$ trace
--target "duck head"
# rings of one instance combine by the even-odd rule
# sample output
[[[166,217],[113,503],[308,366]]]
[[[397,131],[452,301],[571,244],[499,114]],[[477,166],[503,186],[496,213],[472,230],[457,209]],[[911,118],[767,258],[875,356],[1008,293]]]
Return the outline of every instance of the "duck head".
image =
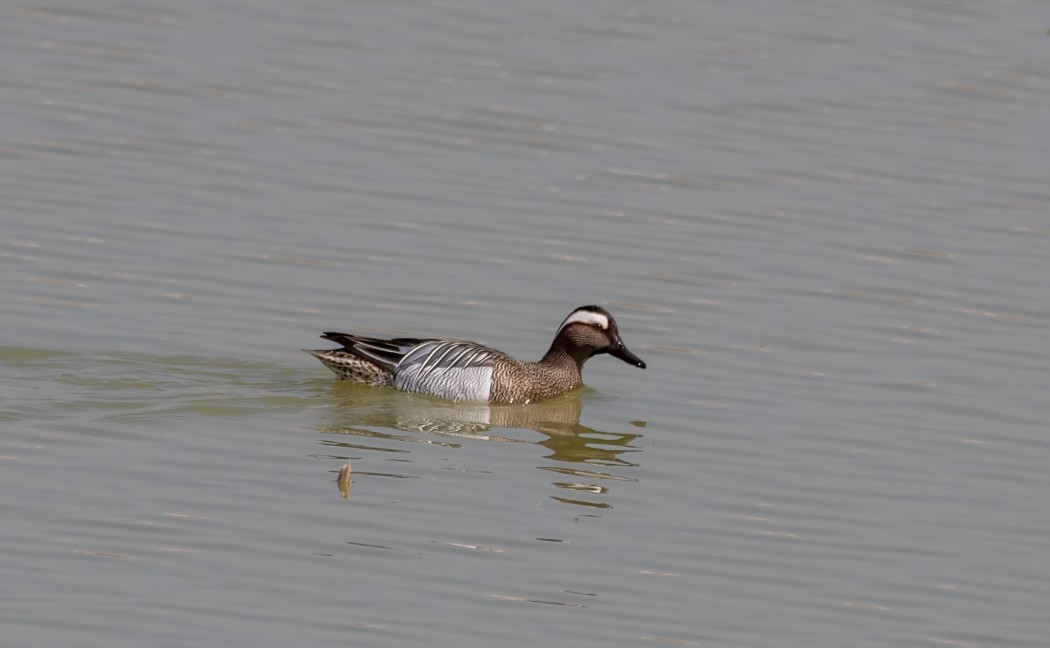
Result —
[[[555,344],[561,343],[566,352],[575,358],[580,365],[587,359],[593,356],[607,353],[631,365],[645,369],[647,364],[628,350],[620,336],[616,322],[610,313],[600,306],[590,305],[577,308],[561,323],[555,339]]]

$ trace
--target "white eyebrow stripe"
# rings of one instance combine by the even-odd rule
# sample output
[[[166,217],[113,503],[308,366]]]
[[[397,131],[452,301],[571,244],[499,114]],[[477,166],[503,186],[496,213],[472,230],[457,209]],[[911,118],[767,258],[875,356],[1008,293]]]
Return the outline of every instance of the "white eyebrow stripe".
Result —
[[[608,319],[604,314],[583,310],[578,310],[569,315],[559,328],[559,331],[571,323],[597,324],[602,330],[607,330],[609,325]]]

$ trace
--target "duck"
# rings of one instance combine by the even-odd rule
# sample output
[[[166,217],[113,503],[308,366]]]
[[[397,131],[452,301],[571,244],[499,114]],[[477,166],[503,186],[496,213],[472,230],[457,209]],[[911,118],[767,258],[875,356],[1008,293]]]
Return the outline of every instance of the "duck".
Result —
[[[341,348],[316,350],[304,349],[332,371],[339,379],[432,396],[453,401],[486,401],[493,404],[527,403],[554,398],[582,387],[582,367],[592,356],[608,354],[638,368],[645,369],[647,364],[624,346],[615,318],[605,309],[595,305],[577,307],[562,321],[546,354],[537,362],[520,361],[505,353],[476,342],[452,339],[394,338],[376,338],[337,332],[325,332],[320,337],[338,344]]]

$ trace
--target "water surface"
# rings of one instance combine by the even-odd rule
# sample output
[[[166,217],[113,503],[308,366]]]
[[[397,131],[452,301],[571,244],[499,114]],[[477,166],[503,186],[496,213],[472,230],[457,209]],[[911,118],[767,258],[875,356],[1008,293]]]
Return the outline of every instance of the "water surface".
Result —
[[[1042,646],[1049,631],[1045,539],[1050,529],[1047,416],[1050,315],[1047,28],[1043,3],[773,2],[734,3],[309,3],[295,7],[243,2],[26,4],[0,9],[5,109],[0,116],[0,304],[0,499],[7,531],[0,546],[0,619],[10,645],[358,644],[363,645]],[[583,391],[527,408],[463,405],[340,383],[299,348],[318,348],[321,330],[478,339],[525,359],[539,358],[566,313],[589,302],[606,306],[648,369],[642,372],[604,356],[588,363]],[[346,492],[336,477],[350,463]]]

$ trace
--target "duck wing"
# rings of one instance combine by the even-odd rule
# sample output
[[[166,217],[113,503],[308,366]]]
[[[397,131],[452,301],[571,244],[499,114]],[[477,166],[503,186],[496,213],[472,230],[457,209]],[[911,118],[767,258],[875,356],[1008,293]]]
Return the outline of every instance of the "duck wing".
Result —
[[[397,367],[405,357],[418,348],[429,343],[439,342],[439,340],[412,338],[402,338],[384,339],[365,337],[345,333],[333,332],[324,332],[321,337],[342,345],[346,351],[363,359],[374,363],[391,372],[395,372]]]
[[[484,367],[491,368],[501,359],[510,357],[504,353],[476,342],[456,340],[423,340],[403,356],[397,367],[400,370],[414,366],[421,375],[431,372]]]
[[[424,342],[404,356],[395,371],[394,386],[407,391],[429,394],[457,401],[486,401],[490,398],[492,387],[492,377],[498,362],[511,360],[506,354],[474,342],[442,340],[433,340]]]

